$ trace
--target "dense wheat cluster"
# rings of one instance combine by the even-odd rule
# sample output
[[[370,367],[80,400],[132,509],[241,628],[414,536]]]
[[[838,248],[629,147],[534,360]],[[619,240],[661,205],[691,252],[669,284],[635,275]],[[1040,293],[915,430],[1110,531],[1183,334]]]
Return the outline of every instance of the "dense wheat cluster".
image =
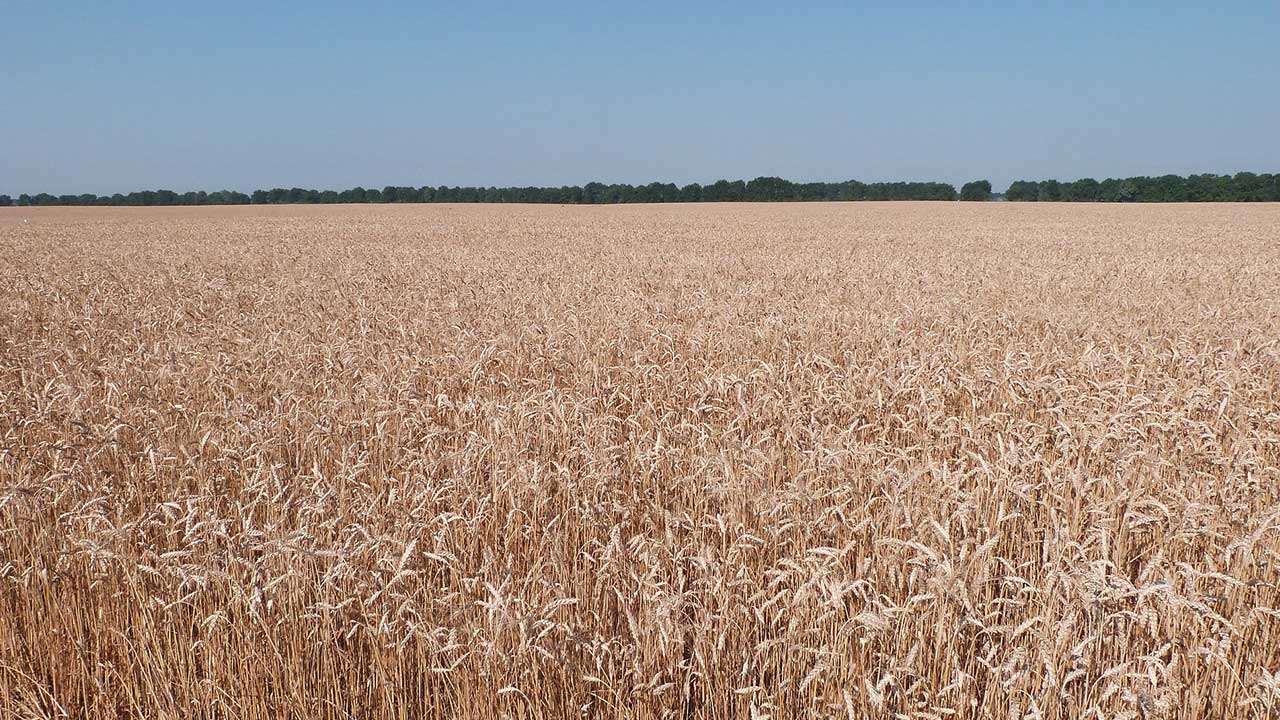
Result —
[[[821,204],[590,207],[470,206],[0,211],[0,716],[100,718],[1267,718],[1280,712],[1280,207]]]

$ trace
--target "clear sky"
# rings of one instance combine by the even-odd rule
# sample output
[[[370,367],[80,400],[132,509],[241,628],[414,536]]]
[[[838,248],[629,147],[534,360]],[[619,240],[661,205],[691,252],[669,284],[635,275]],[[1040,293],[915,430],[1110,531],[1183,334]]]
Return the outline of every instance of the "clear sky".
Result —
[[[603,182],[695,181],[777,175],[796,180],[990,180],[1001,191],[1012,179],[1280,170],[1280,2],[847,2],[588,2],[535,4],[384,2],[0,2],[0,192],[105,193],[160,187],[177,190],[295,186],[339,189],[357,185],[552,185]]]

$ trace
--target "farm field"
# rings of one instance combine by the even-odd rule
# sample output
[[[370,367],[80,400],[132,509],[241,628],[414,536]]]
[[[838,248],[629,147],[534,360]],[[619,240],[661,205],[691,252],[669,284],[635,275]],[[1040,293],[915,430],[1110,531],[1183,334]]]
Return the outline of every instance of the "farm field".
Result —
[[[117,209],[0,208],[0,717],[147,718],[1267,718],[1280,717],[1280,207],[1263,205],[1136,205],[961,203],[820,203],[626,206],[375,205]]]

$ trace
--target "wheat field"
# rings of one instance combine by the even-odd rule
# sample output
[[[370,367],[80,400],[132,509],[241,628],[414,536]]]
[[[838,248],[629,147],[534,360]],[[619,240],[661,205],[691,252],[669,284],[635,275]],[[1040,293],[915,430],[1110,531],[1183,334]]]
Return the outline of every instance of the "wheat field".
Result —
[[[1001,718],[1279,718],[1280,706],[1280,206],[847,203],[632,206],[385,206],[0,210],[0,718]]]

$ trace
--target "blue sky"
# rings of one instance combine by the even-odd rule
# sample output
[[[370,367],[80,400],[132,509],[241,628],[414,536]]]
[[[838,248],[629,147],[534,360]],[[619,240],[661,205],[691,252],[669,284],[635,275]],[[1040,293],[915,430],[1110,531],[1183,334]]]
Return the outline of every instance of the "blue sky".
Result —
[[[796,180],[992,180],[998,191],[1019,178],[1280,170],[1280,2],[911,3],[730,3],[443,4],[407,2],[337,3],[7,2],[0,2],[0,192],[104,193],[161,187],[177,190],[290,186],[342,188],[358,185],[551,185],[605,182],[695,181],[777,175]]]

